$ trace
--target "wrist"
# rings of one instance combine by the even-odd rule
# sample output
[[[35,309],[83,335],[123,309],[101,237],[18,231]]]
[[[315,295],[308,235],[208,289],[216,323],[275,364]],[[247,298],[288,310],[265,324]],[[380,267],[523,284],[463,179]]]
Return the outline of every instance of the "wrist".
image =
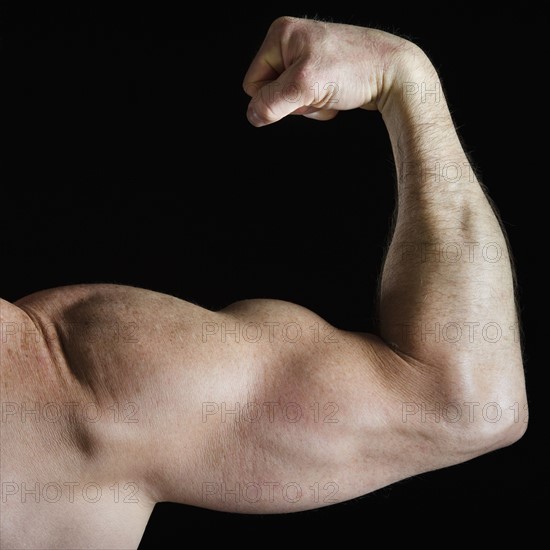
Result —
[[[453,125],[436,69],[422,50],[410,42],[410,47],[404,48],[397,59],[392,63],[391,71],[388,71],[387,90],[384,100],[378,107],[381,113],[385,124],[392,139],[400,135],[404,136],[421,128],[440,126],[446,128]]]
[[[428,57],[421,48],[408,41],[405,46],[393,56],[385,74],[385,89],[378,102],[377,107],[385,120],[396,115],[400,116],[411,110],[426,111],[433,111],[433,106],[438,106],[445,103],[437,72]]]

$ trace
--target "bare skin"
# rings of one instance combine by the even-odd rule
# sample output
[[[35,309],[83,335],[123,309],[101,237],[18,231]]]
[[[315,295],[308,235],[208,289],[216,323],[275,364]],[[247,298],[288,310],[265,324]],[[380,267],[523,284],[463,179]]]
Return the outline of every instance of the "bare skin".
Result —
[[[136,548],[156,501],[170,501],[235,512],[272,513],[305,510],[354,498],[413,475],[466,461],[519,440],[525,430],[526,399],[511,268],[506,243],[493,211],[463,152],[442,93],[422,96],[422,90],[438,90],[438,76],[424,53],[410,42],[377,30],[282,17],[274,22],[243,83],[251,98],[247,116],[255,127],[273,123],[292,113],[328,121],[340,110],[362,108],[380,111],[391,139],[398,173],[398,217],[382,274],[380,335],[352,333],[329,327],[317,314],[291,303],[249,299],[214,313],[176,298],[140,289],[111,285],[75,286],[39,292],[12,304],[1,300],[1,543],[6,548]]]

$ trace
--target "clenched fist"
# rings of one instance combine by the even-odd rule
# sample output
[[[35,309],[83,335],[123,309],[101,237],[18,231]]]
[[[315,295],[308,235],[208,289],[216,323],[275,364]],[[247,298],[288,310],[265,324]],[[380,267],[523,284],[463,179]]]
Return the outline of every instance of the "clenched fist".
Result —
[[[390,93],[400,89],[401,85],[413,72],[426,69],[430,64],[423,52],[411,42],[388,33],[374,29],[287,17],[281,17],[272,24],[260,49],[245,76],[243,86],[246,93],[252,97],[247,114],[249,120],[255,127],[273,123],[290,114],[298,114],[321,120],[331,119],[341,110],[360,108],[372,110],[382,110]]]

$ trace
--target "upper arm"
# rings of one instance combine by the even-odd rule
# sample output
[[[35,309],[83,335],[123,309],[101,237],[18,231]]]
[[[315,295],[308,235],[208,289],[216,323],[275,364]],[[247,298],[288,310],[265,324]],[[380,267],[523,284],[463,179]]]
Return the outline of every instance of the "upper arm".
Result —
[[[20,304],[28,311],[45,312],[52,303],[56,314],[45,316],[59,334],[66,379],[79,382],[79,399],[96,403],[104,412],[100,422],[86,424],[85,429],[107,477],[112,478],[113,468],[126,480],[135,478],[154,501],[166,500],[231,511],[254,512],[296,511],[353,498],[411,475],[460,462],[506,443],[501,435],[480,438],[464,409],[461,422],[456,422],[456,405],[473,400],[443,378],[436,366],[423,365],[397,353],[375,336],[337,330],[306,308],[280,301],[254,300],[237,303],[219,312],[212,312],[168,296],[132,288],[108,286],[102,287],[78,287],[46,293]],[[113,422],[113,410],[121,411],[119,421]]]
[[[215,325],[206,328],[217,344],[212,353],[212,368],[204,376],[210,377],[208,385],[197,392],[187,413],[192,419],[196,451],[186,467],[193,482],[184,488],[171,477],[163,492],[164,498],[217,509],[245,512],[284,512],[312,508],[356,497],[406,477],[466,460],[484,451],[468,437],[467,429],[424,412],[434,410],[436,403],[456,401],[457,396],[443,395],[438,388],[436,372],[398,355],[376,336],[334,330],[315,314],[301,307],[282,302],[253,300],[235,304],[220,313]]]

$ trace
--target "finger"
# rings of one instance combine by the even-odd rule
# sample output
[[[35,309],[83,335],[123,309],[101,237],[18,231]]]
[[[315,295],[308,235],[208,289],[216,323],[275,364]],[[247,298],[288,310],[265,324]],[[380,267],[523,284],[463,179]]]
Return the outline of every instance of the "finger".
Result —
[[[261,88],[271,82],[275,81],[283,71],[278,72],[265,57],[260,59],[255,60],[249,69],[243,81],[243,88],[246,94],[252,97],[256,96]]]
[[[278,40],[274,38],[274,33],[269,31],[264,41],[249,67],[243,81],[243,88],[245,92],[252,97],[256,95],[262,83],[270,82],[275,80],[285,71],[284,62]]]
[[[258,127],[274,123],[305,106],[311,105],[314,100],[314,90],[306,82],[303,77],[304,72],[300,68],[299,63],[288,68],[275,80],[261,87],[249,103],[247,116],[251,124]]]
[[[243,85],[245,92],[250,94],[248,90],[250,86],[254,87],[258,82],[276,80],[293,62],[294,55],[288,48],[289,39],[297,19],[296,18],[284,16],[276,19],[270,26],[262,44],[252,62],[244,78]]]

